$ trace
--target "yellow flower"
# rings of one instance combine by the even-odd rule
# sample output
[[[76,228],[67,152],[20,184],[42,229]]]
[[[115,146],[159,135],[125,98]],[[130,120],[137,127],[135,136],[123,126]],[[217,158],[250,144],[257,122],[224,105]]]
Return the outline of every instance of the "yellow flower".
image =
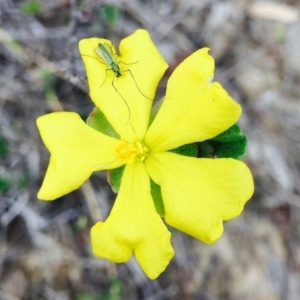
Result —
[[[121,138],[110,137],[86,125],[77,114],[66,112],[54,113],[38,118],[37,123],[43,140],[51,154],[50,163],[38,197],[45,200],[53,200],[76,189],[95,171],[112,169],[125,165],[119,193],[109,216],[105,222],[98,222],[91,230],[92,247],[95,255],[117,262],[127,262],[133,253],[144,271],[152,279],[156,278],[167,266],[174,253],[170,240],[170,234],[154,207],[150,186],[150,178],[160,186],[165,210],[165,219],[166,223],[199,239],[206,243],[212,243],[220,237],[223,231],[223,221],[237,217],[241,212],[245,203],[253,193],[253,181],[250,171],[243,162],[232,159],[211,159],[187,157],[167,151],[182,145],[209,139],[226,130],[237,121],[241,113],[241,108],[218,83],[212,83],[214,63],[206,48],[199,50],[186,59],[173,73],[169,79],[165,98],[153,122],[149,127],[149,117],[156,86],[167,66],[153,44],[147,31],[139,30],[122,41],[120,45],[120,56],[114,55],[115,51],[112,46],[112,56],[119,65],[121,76],[117,78],[114,72],[96,56],[94,49],[99,43],[111,45],[109,41],[95,38],[82,40],[79,46],[86,66],[91,98],[104,114]]]

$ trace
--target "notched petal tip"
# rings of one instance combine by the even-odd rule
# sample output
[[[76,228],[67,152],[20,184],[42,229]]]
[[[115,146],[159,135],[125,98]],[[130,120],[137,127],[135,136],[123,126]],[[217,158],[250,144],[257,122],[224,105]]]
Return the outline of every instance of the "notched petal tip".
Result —
[[[37,119],[37,125],[42,139],[51,154],[50,160],[43,183],[38,195],[39,199],[44,200],[53,200],[66,194],[80,187],[90,176],[96,170],[100,170],[118,167],[124,163],[116,160],[114,151],[120,140],[115,139],[96,131],[84,123],[78,114],[67,112],[58,112],[45,115]]]
[[[165,219],[168,224],[209,244],[213,243],[222,235],[223,229],[223,221],[235,218],[241,214],[245,204],[253,194],[254,188],[252,175],[249,169],[243,162],[232,159],[207,159],[203,158],[199,159],[190,157],[183,157],[177,154],[164,152],[151,155],[146,161],[146,167],[152,179],[161,186],[162,195],[165,207]]]
[[[48,201],[52,201],[57,199],[58,198],[54,196],[56,195],[52,195],[48,193],[50,192],[44,191],[45,190],[41,188],[38,193],[37,196],[37,197],[39,200]]]
[[[91,229],[91,240],[93,253],[97,256],[103,258],[107,259],[116,263],[122,263],[127,262],[130,258],[132,254],[132,250],[126,243],[122,243],[114,231],[114,228],[108,226],[103,222],[97,222]]]
[[[143,163],[136,163],[127,166],[125,168],[119,193],[114,206],[107,220],[103,223],[99,223],[94,226],[91,232],[91,236],[94,254],[98,256],[116,262],[124,262],[128,261],[133,253],[141,267],[150,279],[154,279],[158,277],[160,273],[164,271],[174,254],[170,239],[171,235],[155,210],[150,191],[150,182]]]
[[[208,53],[210,49],[208,48],[201,48],[186,58],[174,71],[170,78],[167,86],[168,90],[166,96],[169,96],[168,92],[172,92],[174,88],[174,92],[178,91],[178,84],[185,86],[186,85],[191,86],[195,85],[192,83],[195,83],[199,90],[200,86],[211,82],[214,74],[215,64],[213,57]]]
[[[197,232],[196,234],[196,230],[190,234],[200,240],[206,244],[210,245],[216,242],[222,235],[224,231],[223,220],[220,219],[213,224],[212,225],[209,231],[205,232]]]
[[[139,29],[129,36],[123,39],[120,44],[120,61],[123,60],[127,62],[138,62],[131,65],[131,70],[134,75],[140,90],[147,96],[152,97],[149,99],[153,99],[156,88],[159,81],[168,67],[168,65],[154,44],[148,32],[148,31]]]

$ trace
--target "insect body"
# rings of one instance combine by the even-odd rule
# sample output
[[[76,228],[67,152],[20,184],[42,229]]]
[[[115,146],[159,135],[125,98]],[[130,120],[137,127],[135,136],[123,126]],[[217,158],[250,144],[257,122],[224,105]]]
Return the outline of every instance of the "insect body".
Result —
[[[110,49],[107,49],[106,44],[99,43],[98,45],[99,46],[95,48],[95,53],[106,62],[107,65],[110,66],[111,70],[115,73],[116,77],[120,77],[121,76],[120,69],[118,63],[113,57],[110,53]]]

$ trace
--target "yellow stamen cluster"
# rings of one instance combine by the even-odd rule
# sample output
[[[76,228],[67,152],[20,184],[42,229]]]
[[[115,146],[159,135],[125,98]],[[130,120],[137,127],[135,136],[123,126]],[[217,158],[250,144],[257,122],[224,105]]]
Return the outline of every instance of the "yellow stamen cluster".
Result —
[[[127,163],[132,163],[138,160],[143,161],[144,161],[148,154],[149,154],[149,150],[141,141],[139,137],[135,137],[135,139],[133,143],[129,143],[123,138],[121,138],[121,141],[115,150],[116,152],[116,158],[120,160],[124,161]]]

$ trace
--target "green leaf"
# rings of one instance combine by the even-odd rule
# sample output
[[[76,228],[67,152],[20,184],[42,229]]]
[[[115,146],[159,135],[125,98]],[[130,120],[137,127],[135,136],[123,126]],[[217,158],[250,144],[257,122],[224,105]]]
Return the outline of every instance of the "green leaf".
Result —
[[[160,216],[164,217],[165,215],[165,210],[163,200],[161,193],[161,189],[159,185],[158,185],[150,178],[151,193],[154,203],[156,211]]]
[[[77,293],[75,299],[78,300],[118,300],[122,299],[121,294],[122,296],[123,285],[119,278],[110,278],[106,284],[101,288],[101,291],[94,295],[95,294],[85,293]]]
[[[9,189],[12,184],[11,180],[8,180],[10,179],[4,177],[0,177],[0,193],[4,193]]]
[[[55,76],[49,71],[45,69],[43,69],[42,68],[41,73],[43,80],[44,91],[46,98],[49,101],[58,99],[56,94],[54,85],[55,83]]]
[[[246,137],[244,136],[239,139],[240,140],[229,142],[219,142],[211,141],[210,143],[212,147],[214,150],[215,156],[219,158],[232,158],[237,159],[244,155],[246,153],[247,141]]]
[[[35,0],[31,0],[21,6],[21,9],[23,13],[30,14],[35,14],[39,12],[40,10],[40,3],[37,1]]]
[[[8,142],[7,142],[5,138],[0,135],[0,159],[4,159],[8,156],[9,152]]]
[[[241,130],[239,126],[235,124],[226,131],[211,139],[206,141],[197,143],[198,145],[198,157],[203,157],[210,158],[214,157],[221,158],[231,158],[238,159],[246,153],[247,143],[247,138],[243,135]]]
[[[159,100],[157,102],[156,100],[153,106],[152,107],[150,115],[149,124],[149,128],[150,126],[154,120],[156,116],[159,111],[164,99],[164,97]]]
[[[108,181],[111,186],[113,191],[116,193],[118,193],[120,188],[122,178],[125,167],[125,165],[121,166],[121,167],[114,169],[106,171],[108,172]]]
[[[92,111],[88,117],[86,121],[87,125],[88,125],[98,131],[102,132],[102,133],[118,139],[120,139],[120,137],[108,121],[105,116],[99,108],[95,107]]]
[[[242,132],[240,128],[237,124],[235,124],[222,133],[211,139],[212,141],[227,142],[235,141],[241,139],[243,136]]]
[[[187,144],[179,147],[175,149],[169,150],[171,152],[182,155],[192,157],[197,157],[198,153],[198,148],[196,143],[192,143],[194,144]]]
[[[101,8],[101,15],[108,23],[111,27],[114,27],[117,23],[119,19],[119,11],[118,7],[117,7],[113,5],[103,5]]]
[[[110,283],[109,294],[106,299],[109,300],[117,300],[121,299],[122,292],[123,288],[122,282],[117,278],[112,278],[111,280],[110,278]]]

